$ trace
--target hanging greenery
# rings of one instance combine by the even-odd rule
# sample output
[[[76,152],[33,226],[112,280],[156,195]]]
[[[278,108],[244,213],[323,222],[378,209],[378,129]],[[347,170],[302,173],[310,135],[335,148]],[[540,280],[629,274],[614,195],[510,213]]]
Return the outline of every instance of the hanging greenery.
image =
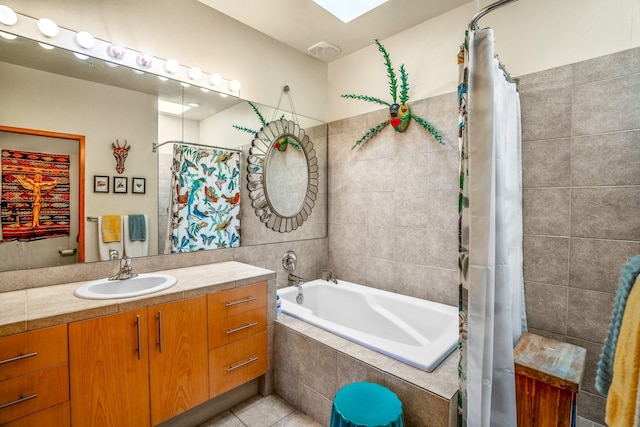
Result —
[[[286,136],[279,137],[274,146],[278,151],[285,151],[288,146],[291,146],[298,151],[302,151],[301,146],[293,139]],[[258,117],[262,126],[262,127],[267,126],[268,123],[263,116],[255,104],[248,100],[247,102]],[[238,130],[256,135],[260,131],[246,127],[233,124],[232,127]],[[281,121],[284,117],[284,113],[280,118]]]
[[[371,128],[356,142],[352,148],[361,147],[388,125],[391,124],[396,132],[402,132],[407,129],[412,117],[425,129],[441,144],[443,144],[442,137],[435,129],[434,127],[425,120],[411,113],[410,109],[407,103],[409,99],[409,93],[408,74],[405,69],[403,64],[399,67],[400,75],[400,94],[399,98],[400,104],[397,103],[398,99],[398,81],[388,53],[383,45],[376,38],[375,41],[378,49],[383,55],[389,81],[389,92],[393,101],[392,103],[387,102],[379,98],[364,95],[348,94],[341,94],[342,98],[361,100],[388,106],[390,111],[389,119]]]

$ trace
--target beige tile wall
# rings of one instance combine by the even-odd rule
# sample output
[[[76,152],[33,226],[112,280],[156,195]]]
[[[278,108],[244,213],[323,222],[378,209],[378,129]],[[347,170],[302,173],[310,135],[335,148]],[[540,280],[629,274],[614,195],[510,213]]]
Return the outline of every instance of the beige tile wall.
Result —
[[[603,424],[605,401],[593,388],[596,366],[608,328],[620,270],[629,257],[640,251],[640,67],[640,48],[520,77],[523,143],[523,180],[524,274],[529,328],[534,332],[587,348],[587,365],[579,401],[579,415]],[[451,304],[458,301],[457,254],[457,99],[454,93],[409,103],[415,113],[434,124],[444,136],[445,146],[440,146],[414,122],[403,135],[386,128],[359,151],[350,148],[366,130],[385,119],[385,109],[329,124],[329,260],[339,278],[383,289]]]
[[[329,131],[329,259],[339,278],[361,284],[454,305],[457,304],[457,203],[458,190],[457,103],[454,93],[409,103],[413,113],[424,118],[437,128],[443,136],[444,145],[440,145],[415,120],[404,133],[396,133],[389,125],[360,149],[351,149],[354,143],[370,128],[387,119],[388,109],[331,123]],[[343,102],[363,102],[347,100]]]

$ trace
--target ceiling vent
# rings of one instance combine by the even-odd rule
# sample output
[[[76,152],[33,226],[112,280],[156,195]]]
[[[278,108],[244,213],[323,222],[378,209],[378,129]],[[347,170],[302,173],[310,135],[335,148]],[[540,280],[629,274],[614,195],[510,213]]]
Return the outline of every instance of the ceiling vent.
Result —
[[[308,52],[312,55],[320,59],[328,59],[333,57],[337,55],[341,52],[340,48],[331,44],[327,42],[322,41],[308,48]]]

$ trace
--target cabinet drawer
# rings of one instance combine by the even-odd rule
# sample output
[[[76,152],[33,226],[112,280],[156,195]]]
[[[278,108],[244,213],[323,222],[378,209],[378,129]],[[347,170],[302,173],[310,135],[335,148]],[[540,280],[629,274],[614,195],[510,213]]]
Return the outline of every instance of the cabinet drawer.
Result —
[[[68,366],[64,364],[0,382],[0,424],[8,422],[63,402],[69,400]]]
[[[7,424],[3,424],[3,427],[36,427],[45,426],[66,427],[70,427],[70,403],[67,401],[25,417],[20,418]]]
[[[266,307],[263,307],[236,315],[210,321],[208,326],[209,344],[210,349],[216,348],[261,332],[266,330],[267,325],[266,318]]]
[[[266,282],[240,287],[219,292],[208,295],[208,317],[209,321],[216,319],[232,316],[266,306]]]
[[[221,394],[266,373],[267,367],[267,334],[266,331],[210,351],[209,356],[210,378],[210,397],[212,398]]]
[[[16,377],[52,366],[67,363],[68,356],[67,341],[67,325],[63,325],[55,327],[0,338],[0,381]]]

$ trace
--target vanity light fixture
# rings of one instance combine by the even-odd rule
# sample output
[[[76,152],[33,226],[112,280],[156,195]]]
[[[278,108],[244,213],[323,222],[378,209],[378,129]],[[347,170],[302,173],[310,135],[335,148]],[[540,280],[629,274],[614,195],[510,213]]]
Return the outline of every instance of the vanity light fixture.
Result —
[[[48,18],[42,18],[37,21],[37,26],[40,32],[47,37],[53,38],[58,35],[59,29],[56,23],[52,20]]]
[[[190,79],[195,80],[200,80],[202,77],[202,72],[200,68],[196,67],[192,67],[189,71],[189,75]]]
[[[89,56],[87,55],[76,52],[73,52],[73,55],[77,58],[81,60],[85,60],[89,58]]]
[[[178,72],[180,68],[180,65],[177,60],[173,59],[170,59],[166,61],[165,66],[165,70],[170,74],[174,74]]]
[[[18,37],[15,35],[0,31],[0,37],[1,37],[8,40],[14,40]]]
[[[43,48],[47,50],[51,50],[55,48],[54,46],[40,42],[37,43]]]
[[[220,74],[215,73],[210,76],[210,84],[214,86],[220,86],[223,80]]]
[[[3,25],[11,26],[17,23],[18,18],[16,13],[9,7],[4,5],[0,5],[0,23],[5,24]]]
[[[136,58],[136,64],[142,68],[148,69],[152,67],[153,57],[150,53],[146,52],[140,52]]]
[[[75,39],[77,43],[81,48],[86,49],[92,49],[95,45],[95,39],[91,33],[85,31],[81,31],[76,34],[76,35]]]
[[[237,80],[233,80],[229,82],[229,89],[234,92],[238,92],[240,90],[241,86],[240,82]]]
[[[113,68],[119,67],[118,66],[118,64],[112,63],[114,62],[105,61],[105,63],[108,67]]]
[[[119,60],[123,59],[125,55],[126,49],[122,44],[115,42],[112,43],[112,44],[107,47],[107,53],[110,57],[114,59]]]

